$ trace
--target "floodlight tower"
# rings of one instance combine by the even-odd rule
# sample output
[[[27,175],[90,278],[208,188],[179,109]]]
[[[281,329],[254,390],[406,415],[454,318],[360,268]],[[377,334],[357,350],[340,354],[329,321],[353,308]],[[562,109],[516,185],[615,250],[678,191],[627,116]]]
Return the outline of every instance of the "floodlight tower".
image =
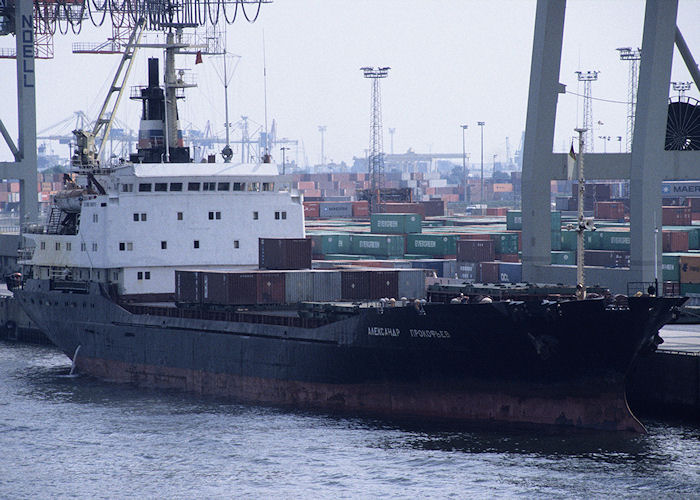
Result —
[[[368,163],[370,179],[370,189],[369,212],[374,213],[379,211],[381,201],[380,196],[383,179],[384,155],[383,150],[381,102],[380,86],[379,85],[380,80],[387,77],[390,67],[363,67],[362,70],[365,78],[372,79],[371,115],[370,132],[370,143]]]
[[[679,99],[684,96],[686,91],[690,90],[692,86],[692,82],[671,82],[672,87],[674,91],[678,92],[678,95]]]
[[[389,128],[390,140],[390,152],[393,156],[394,152],[394,140],[395,128]]]
[[[641,48],[633,49],[629,46],[615,49],[619,52],[620,60],[629,61],[629,77],[628,86],[627,109],[626,144],[626,153],[631,151],[632,138],[634,130],[638,83],[638,66],[641,59]]]
[[[325,164],[325,145],[324,141],[325,137],[325,133],[327,129],[327,126],[323,125],[319,125],[318,128],[319,133],[320,131],[321,141],[321,168],[323,168]]]
[[[594,152],[594,136],[593,125],[592,102],[592,91],[591,93],[592,82],[597,80],[598,78],[599,71],[586,71],[588,72],[575,71],[578,76],[578,81],[584,82],[583,124],[582,128],[586,130],[585,135],[584,146],[587,152],[591,153]]]

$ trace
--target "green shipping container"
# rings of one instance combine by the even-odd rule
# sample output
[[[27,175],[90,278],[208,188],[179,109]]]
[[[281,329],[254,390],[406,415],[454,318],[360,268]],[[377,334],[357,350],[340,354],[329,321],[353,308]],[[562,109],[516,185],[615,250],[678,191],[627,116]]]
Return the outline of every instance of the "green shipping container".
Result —
[[[611,231],[596,231],[600,236],[600,242],[601,250],[630,251],[630,239],[631,237],[629,232]]]
[[[575,251],[577,248],[577,232],[572,230],[566,230],[561,232],[560,236],[561,244],[560,250],[565,251]]]
[[[663,281],[669,281],[680,282],[680,269],[679,260],[680,254],[676,253],[672,253],[670,254],[663,254],[662,271]]]
[[[410,213],[400,214],[402,213],[380,213],[371,215],[371,232],[377,234],[398,234],[421,233],[422,227],[421,228],[422,219],[421,215]]]
[[[682,297],[689,294],[700,295],[700,284],[696,283],[680,283],[680,293]]]
[[[411,254],[418,254],[434,256],[451,255],[456,255],[456,242],[459,238],[458,235],[440,234],[408,234],[406,237],[406,253]]]
[[[576,265],[576,251],[552,251],[551,254],[551,264],[556,265]]]
[[[359,255],[396,256],[403,256],[404,252],[404,237],[397,235],[352,235],[351,242],[352,253]]]
[[[506,224],[508,230],[522,230],[522,211],[518,210],[509,210],[506,215]],[[561,213],[557,211],[551,211],[551,227],[552,231],[559,230],[561,229]]]
[[[556,231],[552,231],[551,236],[551,250],[558,251],[562,250],[561,233],[560,229]]]
[[[312,243],[312,253],[317,255],[338,254],[351,252],[351,236],[348,234],[322,234],[320,235],[311,235]]]
[[[495,252],[498,254],[517,254],[519,250],[518,246],[518,233],[496,233],[490,235],[491,239],[495,242]]]

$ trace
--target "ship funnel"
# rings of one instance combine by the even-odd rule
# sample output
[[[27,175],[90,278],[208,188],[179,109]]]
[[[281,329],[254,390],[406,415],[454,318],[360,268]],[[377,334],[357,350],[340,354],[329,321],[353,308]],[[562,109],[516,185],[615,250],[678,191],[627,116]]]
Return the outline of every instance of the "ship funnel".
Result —
[[[158,87],[159,85],[159,62],[158,58],[148,58],[148,78],[149,88]]]

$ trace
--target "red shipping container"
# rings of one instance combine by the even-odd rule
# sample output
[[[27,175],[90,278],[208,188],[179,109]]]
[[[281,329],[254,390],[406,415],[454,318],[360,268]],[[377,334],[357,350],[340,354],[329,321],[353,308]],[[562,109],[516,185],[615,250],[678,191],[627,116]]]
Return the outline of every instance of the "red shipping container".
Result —
[[[369,217],[369,205],[367,201],[356,201],[352,203],[352,217]]]
[[[233,273],[227,273],[228,299],[230,304],[255,304],[258,300],[258,279],[256,273],[231,272]]]
[[[312,257],[311,239],[301,238],[259,238],[259,268],[264,269],[283,270],[310,269]]]
[[[481,272],[481,281],[485,283],[497,283],[500,281],[499,268],[499,262],[480,262]]]
[[[689,249],[689,239],[687,231],[680,231],[662,230],[662,247],[664,252],[687,252]]]
[[[229,302],[227,281],[228,275],[226,272],[201,271],[201,283],[202,293],[201,291],[202,302],[214,304],[228,304]]]
[[[662,222],[664,226],[683,225],[692,225],[692,211],[691,207],[683,206],[663,206],[662,209]]]
[[[317,202],[304,202],[303,204],[304,210],[304,214],[305,218],[320,218],[320,204]]]
[[[257,275],[257,304],[281,304],[285,302],[285,274],[276,272],[259,272]]]
[[[419,214],[425,218],[425,210],[424,206],[418,203],[383,203],[380,207],[380,212],[387,213],[412,213]]]
[[[691,208],[692,213],[700,213],[700,198],[687,198],[686,200],[686,204],[688,204]]]
[[[491,240],[464,239],[456,241],[457,247],[457,261],[476,262],[493,261],[495,258],[495,243]]]
[[[418,203],[423,206],[424,212],[426,217],[437,216],[445,216],[445,202],[442,200],[426,200]]]
[[[490,208],[487,208],[486,213],[486,215],[499,216],[506,216],[509,209],[506,207],[494,207]]]
[[[625,212],[623,202],[607,201],[599,201],[595,203],[595,218],[598,219],[616,219],[615,220],[624,218]]]

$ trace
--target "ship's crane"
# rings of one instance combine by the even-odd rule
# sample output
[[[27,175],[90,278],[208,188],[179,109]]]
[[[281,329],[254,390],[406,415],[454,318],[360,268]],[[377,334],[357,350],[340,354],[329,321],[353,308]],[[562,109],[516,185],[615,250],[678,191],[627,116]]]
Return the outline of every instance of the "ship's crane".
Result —
[[[121,60],[104,102],[91,130],[77,129],[73,131],[76,139],[76,149],[71,160],[72,166],[80,168],[93,168],[98,166],[104,152],[106,143],[114,120],[115,114],[119,104],[134,61],[134,57],[138,49],[138,45],[145,27],[145,19],[140,19],[135,25],[125,49]],[[99,141],[99,150],[95,147]]]

